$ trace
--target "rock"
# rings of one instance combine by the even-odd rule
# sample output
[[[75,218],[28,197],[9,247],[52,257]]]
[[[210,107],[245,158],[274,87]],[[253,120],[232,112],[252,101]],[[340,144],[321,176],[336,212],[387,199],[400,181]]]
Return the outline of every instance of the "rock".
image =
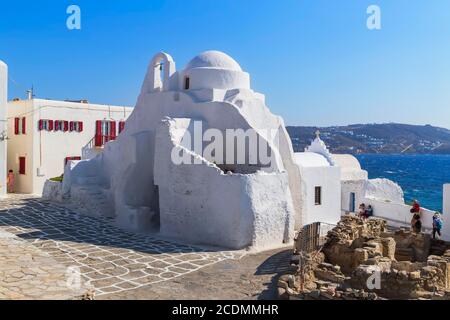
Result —
[[[295,278],[293,275],[289,275],[288,280],[288,285],[290,288],[294,288],[296,287],[296,283]]]
[[[417,280],[420,279],[421,273],[420,275],[420,271],[413,271],[415,272],[410,272],[409,275],[409,279],[413,280]]]
[[[280,279],[279,278],[277,285],[278,288],[281,288],[285,290],[288,288],[288,283]]]
[[[95,290],[91,289],[87,291],[82,295],[81,300],[95,300]]]
[[[284,300],[285,300],[289,299],[289,295],[287,294],[285,289],[280,287],[278,287],[277,290],[277,294],[279,299]]]

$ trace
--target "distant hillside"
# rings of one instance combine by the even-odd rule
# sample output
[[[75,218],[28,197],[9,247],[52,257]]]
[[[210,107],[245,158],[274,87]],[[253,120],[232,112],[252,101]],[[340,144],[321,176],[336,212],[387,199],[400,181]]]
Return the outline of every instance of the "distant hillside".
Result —
[[[346,126],[324,127],[311,127],[291,126],[287,128],[292,140],[293,146],[295,151],[303,151],[315,136],[315,132],[318,128],[321,133],[321,137],[333,153],[349,153],[353,154],[364,153],[404,153],[427,154],[450,154],[450,130],[429,125],[422,126],[392,123],[386,124],[355,124]]]

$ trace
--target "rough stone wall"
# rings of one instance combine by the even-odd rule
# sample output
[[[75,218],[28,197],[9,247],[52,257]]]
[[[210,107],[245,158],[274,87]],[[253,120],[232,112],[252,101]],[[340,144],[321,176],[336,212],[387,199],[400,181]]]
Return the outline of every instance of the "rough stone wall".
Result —
[[[308,269],[308,277],[304,277],[300,271],[296,275],[296,286],[284,291],[285,298],[306,300],[337,299],[353,300],[366,299],[417,299],[450,300],[450,244],[443,241],[430,240],[430,234],[416,233],[404,230],[386,231],[386,221],[378,219],[363,220],[355,217],[345,216],[341,221],[328,235],[328,240],[323,249],[323,259],[319,261],[312,261],[306,257],[302,267]],[[441,255],[429,254],[438,251]]]

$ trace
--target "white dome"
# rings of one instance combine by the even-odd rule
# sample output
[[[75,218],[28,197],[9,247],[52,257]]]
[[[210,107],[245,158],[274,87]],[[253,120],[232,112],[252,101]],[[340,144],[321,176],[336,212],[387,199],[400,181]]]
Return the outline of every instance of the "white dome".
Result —
[[[211,51],[206,51],[198,55],[191,60],[187,65],[185,69],[186,70],[198,68],[208,68],[223,69],[237,71],[242,71],[242,70],[238,63],[232,58],[228,55],[222,52],[213,50]]]
[[[302,167],[306,168],[307,167],[330,167],[330,164],[326,158],[322,155],[317,153],[311,152],[296,152],[298,153],[294,153],[294,162]]]

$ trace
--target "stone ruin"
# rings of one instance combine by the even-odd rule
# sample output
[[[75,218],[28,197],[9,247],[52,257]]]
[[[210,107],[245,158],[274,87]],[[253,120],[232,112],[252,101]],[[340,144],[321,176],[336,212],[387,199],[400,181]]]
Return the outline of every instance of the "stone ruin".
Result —
[[[281,276],[278,281],[278,295],[282,299],[322,300],[326,299],[365,300],[388,299],[417,299],[450,300],[450,243],[432,239],[430,234],[418,233],[403,229],[395,230],[388,230],[386,221],[381,219],[374,219],[364,220],[354,216],[344,216],[335,228],[328,232],[325,244],[317,250],[306,254],[295,253],[293,263],[298,264],[294,271]]]

